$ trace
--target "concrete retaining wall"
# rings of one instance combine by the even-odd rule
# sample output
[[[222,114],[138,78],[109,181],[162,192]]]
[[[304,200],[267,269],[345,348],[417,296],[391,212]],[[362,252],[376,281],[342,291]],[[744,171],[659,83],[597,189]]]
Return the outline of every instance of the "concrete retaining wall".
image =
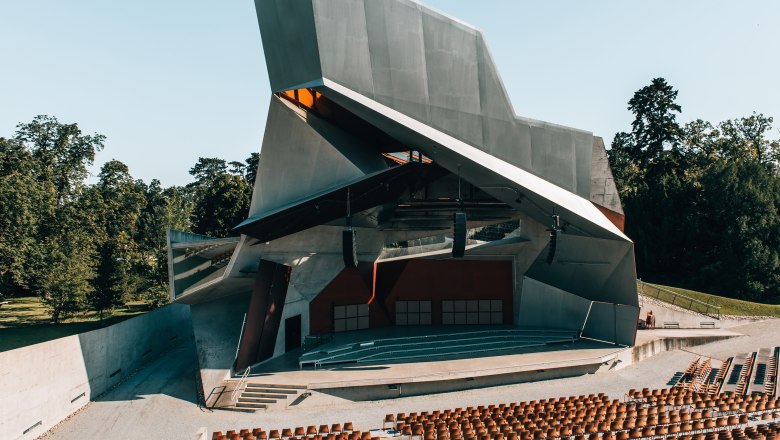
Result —
[[[192,337],[189,305],[169,305],[158,310],[100,329],[0,353],[0,439],[33,439],[42,434],[96,397],[121,381],[145,363],[181,341]]]
[[[671,305],[667,305],[660,301],[651,297],[646,297],[640,294],[640,311],[639,318],[645,320],[648,311],[652,311],[656,318],[656,328],[664,328],[664,323],[677,323],[673,328],[728,328],[741,325],[750,324],[762,319],[763,318],[752,318],[746,317],[742,319],[734,317],[725,317],[722,319],[718,319],[705,315],[690,311],[682,310]]]
[[[317,389],[318,392],[354,401],[379,400],[466,390],[505,385],[587,375],[598,372],[603,362],[592,364],[562,367],[545,370],[523,371],[503,374],[479,376],[464,378],[433,381],[417,382],[410,381],[398,384]]]
[[[714,335],[707,337],[681,337],[656,339],[640,345],[634,346],[631,351],[632,356],[631,363],[636,363],[665,351],[672,351],[685,348],[692,347],[731,338],[732,336]]]

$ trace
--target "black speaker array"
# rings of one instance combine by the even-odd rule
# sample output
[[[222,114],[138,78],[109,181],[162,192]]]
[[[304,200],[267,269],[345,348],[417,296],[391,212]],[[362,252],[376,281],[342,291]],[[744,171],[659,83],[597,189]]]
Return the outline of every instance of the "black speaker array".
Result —
[[[550,229],[550,239],[547,257],[545,261],[549,264],[552,264],[554,260],[557,247],[558,237],[558,229]]]
[[[345,267],[350,268],[357,267],[358,260],[357,255],[356,230],[351,229],[344,230],[342,235],[343,239],[342,241],[343,247],[343,256]]]
[[[462,258],[465,254],[467,222],[467,217],[465,212],[454,212],[453,231],[453,241],[452,256],[455,258]]]

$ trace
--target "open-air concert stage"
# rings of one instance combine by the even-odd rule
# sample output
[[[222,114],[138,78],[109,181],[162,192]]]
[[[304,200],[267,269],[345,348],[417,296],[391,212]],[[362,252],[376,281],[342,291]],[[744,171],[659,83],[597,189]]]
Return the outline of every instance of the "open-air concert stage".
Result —
[[[484,345],[492,344],[490,335],[513,329],[505,328],[468,326],[468,328],[426,328],[423,333],[416,327],[375,329],[337,334],[328,342],[308,350],[305,356],[298,350],[254,367],[247,378],[248,385],[259,384],[270,387],[306,389],[310,392],[319,392],[354,400],[372,400],[468,389],[597,373],[621,368],[663,351],[698,345],[740,335],[732,331],[717,329],[664,329],[639,331],[635,347],[625,347],[584,338],[577,338],[560,341],[564,333],[551,335],[548,339],[554,341],[548,344],[526,344],[533,337],[521,337],[517,348],[446,356],[433,355],[423,358],[388,360],[380,362],[357,362],[348,360],[342,363],[326,364],[316,367],[301,362],[312,358],[311,353],[337,353],[365,349],[381,341],[393,340],[408,350],[410,345],[402,343],[420,338],[441,338],[453,335],[473,334],[485,341]],[[241,386],[239,378],[226,383],[223,396],[230,395],[236,386]],[[460,347],[468,345],[468,337],[458,337]],[[225,398],[220,398],[217,408],[227,403]]]

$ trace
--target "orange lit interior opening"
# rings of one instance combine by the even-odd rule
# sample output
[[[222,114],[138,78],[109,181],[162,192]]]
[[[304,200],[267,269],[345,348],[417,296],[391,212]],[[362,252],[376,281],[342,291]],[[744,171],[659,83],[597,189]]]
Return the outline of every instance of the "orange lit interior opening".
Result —
[[[290,90],[282,92],[281,95],[295,102],[296,103],[309,109],[314,109],[319,98],[321,94],[312,89],[303,88],[303,89]]]

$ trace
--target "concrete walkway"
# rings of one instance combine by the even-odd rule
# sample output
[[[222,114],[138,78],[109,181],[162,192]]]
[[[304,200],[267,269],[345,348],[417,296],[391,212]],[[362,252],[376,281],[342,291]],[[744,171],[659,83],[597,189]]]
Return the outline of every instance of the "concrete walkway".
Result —
[[[111,438],[136,439],[191,439],[200,427],[207,427],[209,431],[259,427],[270,429],[352,421],[357,429],[365,430],[380,427],[385,414],[512,402],[543,398],[604,392],[614,398],[620,398],[629,388],[663,388],[676,371],[683,371],[697,354],[720,360],[739,352],[780,345],[780,320],[771,320],[731,329],[746,335],[696,347],[685,351],[666,352],[620,370],[584,376],[456,392],[379,401],[353,402],[316,392],[297,406],[285,410],[251,413],[201,410],[195,403],[195,386],[196,356],[193,344],[181,347],[167,354],[57,427],[48,438],[58,439]]]

